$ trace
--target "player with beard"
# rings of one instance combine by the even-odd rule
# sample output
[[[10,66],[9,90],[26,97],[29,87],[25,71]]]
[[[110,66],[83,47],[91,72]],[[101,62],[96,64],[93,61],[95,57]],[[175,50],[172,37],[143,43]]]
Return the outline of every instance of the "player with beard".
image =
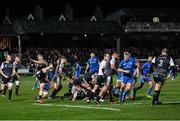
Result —
[[[9,91],[9,101],[11,101],[12,93],[12,85],[13,87],[12,81],[12,77],[15,73],[15,67],[13,65],[12,61],[12,57],[10,55],[6,55],[5,57],[6,61],[2,62],[0,69],[0,72],[2,76],[2,79],[1,90],[5,91],[3,93],[4,97],[6,94],[7,88]]]

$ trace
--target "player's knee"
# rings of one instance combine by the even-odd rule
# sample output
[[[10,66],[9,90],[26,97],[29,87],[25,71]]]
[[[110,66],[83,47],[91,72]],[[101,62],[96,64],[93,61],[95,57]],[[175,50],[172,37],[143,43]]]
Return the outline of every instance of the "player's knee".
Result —
[[[1,90],[4,90],[5,84],[1,84]]]
[[[15,81],[16,86],[20,86],[20,81],[16,80],[18,81]]]
[[[8,83],[8,90],[12,90],[12,83]]]

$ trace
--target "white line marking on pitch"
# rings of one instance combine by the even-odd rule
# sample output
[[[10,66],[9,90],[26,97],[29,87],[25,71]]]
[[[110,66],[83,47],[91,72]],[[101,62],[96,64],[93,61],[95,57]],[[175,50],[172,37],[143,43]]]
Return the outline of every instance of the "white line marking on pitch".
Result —
[[[63,105],[57,104],[59,105],[51,104],[40,104],[34,103],[33,105],[47,106],[51,106],[60,107],[64,107],[73,108],[77,108],[90,109],[96,109],[103,110],[116,111],[120,112],[122,110],[115,108],[101,107],[93,107],[89,106],[77,105]]]

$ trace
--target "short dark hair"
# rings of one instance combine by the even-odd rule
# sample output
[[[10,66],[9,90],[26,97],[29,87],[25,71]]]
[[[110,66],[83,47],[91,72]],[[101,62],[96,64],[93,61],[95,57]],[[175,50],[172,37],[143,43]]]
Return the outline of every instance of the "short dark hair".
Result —
[[[169,50],[167,48],[163,48],[162,51],[162,53],[164,53],[168,54]]]

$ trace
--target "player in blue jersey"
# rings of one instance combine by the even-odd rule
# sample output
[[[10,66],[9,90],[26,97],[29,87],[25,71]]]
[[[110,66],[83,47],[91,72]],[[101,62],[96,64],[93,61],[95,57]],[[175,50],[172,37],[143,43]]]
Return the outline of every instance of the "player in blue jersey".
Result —
[[[135,99],[136,94],[137,90],[141,89],[144,85],[144,84],[146,81],[149,85],[149,87],[147,95],[148,98],[152,98],[151,94],[152,94],[153,87],[153,83],[151,77],[150,78],[151,68],[151,63],[153,58],[151,57],[153,56],[149,56],[148,58],[148,62],[144,63],[141,69],[141,70],[140,85],[136,88],[133,90],[133,99]]]
[[[85,74],[87,74],[91,76],[92,78],[92,83],[95,83],[95,81],[97,77],[97,75],[99,68],[100,61],[99,60],[95,55],[95,53],[91,53],[90,57],[91,56],[90,60],[89,58],[87,64],[85,71]]]
[[[120,102],[124,102],[125,97],[129,92],[131,88],[132,83],[133,83],[134,78],[134,74],[135,60],[134,62],[131,58],[130,60],[130,53],[128,52],[124,52],[124,61],[123,59],[119,65],[118,71],[123,73],[123,75],[122,80],[123,78],[121,85],[121,89],[119,98]]]
[[[75,78],[78,78],[79,77],[81,73],[82,67],[78,61],[76,62],[75,71],[75,76],[74,74]]]
[[[122,73],[121,72],[117,72],[116,75],[116,80],[117,78],[116,84],[113,88],[112,90],[114,95],[117,96],[119,95],[120,88],[122,81]]]
[[[173,78],[171,79],[174,80],[175,80],[177,75],[176,72],[176,71],[180,69],[177,69],[180,67],[177,65],[173,65],[175,66],[169,67],[169,72],[168,76]]]
[[[89,68],[89,73],[93,74],[92,75],[96,73],[98,73],[99,68],[99,64],[100,62],[98,58],[96,57],[94,53],[91,53],[90,57],[91,55],[91,57],[92,58],[88,59],[87,66],[85,72],[86,74],[88,71]]]

